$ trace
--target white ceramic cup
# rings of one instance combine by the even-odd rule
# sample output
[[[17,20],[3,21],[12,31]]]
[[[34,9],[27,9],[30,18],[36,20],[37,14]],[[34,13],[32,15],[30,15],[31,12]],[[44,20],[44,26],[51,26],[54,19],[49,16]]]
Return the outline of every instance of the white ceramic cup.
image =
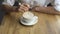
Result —
[[[38,21],[38,17],[33,14],[34,13],[28,12],[24,12],[20,20],[20,22],[24,25],[33,25],[37,23]]]
[[[30,12],[24,12],[21,18],[21,20],[25,21],[27,23],[31,21],[34,16],[34,14]]]

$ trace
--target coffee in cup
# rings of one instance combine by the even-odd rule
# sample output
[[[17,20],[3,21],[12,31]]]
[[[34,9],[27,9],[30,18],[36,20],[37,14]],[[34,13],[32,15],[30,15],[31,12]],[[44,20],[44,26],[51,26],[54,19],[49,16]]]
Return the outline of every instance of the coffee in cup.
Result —
[[[33,16],[35,15],[31,12],[24,12],[20,20],[23,25],[33,25],[37,23],[38,19],[38,17],[37,16]]]

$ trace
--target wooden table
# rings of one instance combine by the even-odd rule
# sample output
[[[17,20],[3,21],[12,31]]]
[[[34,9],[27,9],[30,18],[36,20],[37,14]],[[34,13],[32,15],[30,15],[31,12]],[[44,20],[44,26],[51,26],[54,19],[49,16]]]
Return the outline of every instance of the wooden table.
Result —
[[[58,15],[52,15],[46,14],[35,12],[33,12],[35,15],[39,17],[38,23],[33,26],[28,27],[26,26],[21,25],[19,22],[19,17],[21,17],[22,13],[23,12],[13,12],[9,15],[5,15],[4,19],[3,20],[1,25],[0,26],[0,34],[60,34],[60,16]],[[11,17],[11,15],[12,15],[12,16]]]

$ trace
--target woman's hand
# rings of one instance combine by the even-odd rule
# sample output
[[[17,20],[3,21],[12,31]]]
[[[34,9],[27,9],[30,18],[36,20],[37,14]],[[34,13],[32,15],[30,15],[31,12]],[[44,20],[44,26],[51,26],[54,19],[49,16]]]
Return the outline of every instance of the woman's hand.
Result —
[[[27,4],[20,4],[20,6],[18,10],[19,11],[20,11],[24,12],[29,10],[30,6]]]
[[[37,7],[33,7],[32,10],[32,11],[36,11],[42,13],[51,14],[58,15],[56,14],[60,15],[60,12],[55,10],[54,7],[49,7],[51,6],[47,7],[35,6]]]

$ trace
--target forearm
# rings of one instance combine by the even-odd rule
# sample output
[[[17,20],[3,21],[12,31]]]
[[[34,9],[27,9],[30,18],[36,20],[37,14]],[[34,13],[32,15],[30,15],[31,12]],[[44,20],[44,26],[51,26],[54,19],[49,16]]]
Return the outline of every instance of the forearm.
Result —
[[[59,14],[60,16],[60,12],[56,11],[53,7],[36,7],[38,8],[33,8],[33,11],[42,12],[42,13],[53,14]]]
[[[1,6],[2,10],[4,10],[8,12],[16,11],[17,9],[16,10],[17,7],[5,5],[3,5]]]

